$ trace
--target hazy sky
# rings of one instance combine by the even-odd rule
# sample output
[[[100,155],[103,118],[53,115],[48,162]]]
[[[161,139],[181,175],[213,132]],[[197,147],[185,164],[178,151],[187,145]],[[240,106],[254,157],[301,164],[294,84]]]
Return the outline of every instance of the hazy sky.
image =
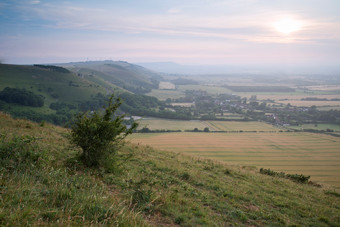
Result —
[[[340,0],[175,0],[76,0],[72,1],[52,0],[0,0],[0,61],[10,63],[44,63],[110,59],[134,62],[151,62],[172,61],[184,64],[301,64],[324,65],[340,65]]]

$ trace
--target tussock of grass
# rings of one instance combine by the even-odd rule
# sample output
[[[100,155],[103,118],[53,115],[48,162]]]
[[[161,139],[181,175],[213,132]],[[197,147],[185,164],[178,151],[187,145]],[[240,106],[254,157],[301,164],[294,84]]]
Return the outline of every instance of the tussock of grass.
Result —
[[[186,226],[210,226],[243,225],[262,226],[267,225],[284,226],[288,225],[307,226],[340,225],[340,199],[337,192],[304,184],[295,183],[289,180],[259,174],[257,169],[225,165],[215,161],[155,150],[150,147],[127,144],[120,150],[122,154],[133,153],[133,155],[117,173],[108,173],[103,170],[86,169],[74,158],[78,151],[70,147],[66,138],[67,130],[47,124],[43,126],[25,121],[14,121],[9,116],[0,114],[0,133],[7,136],[1,142],[0,151],[23,151],[24,141],[27,135],[36,138],[27,149],[37,154],[38,158],[34,158],[24,165],[18,165],[11,168],[0,168],[0,226],[35,225],[72,225],[143,226],[171,226],[175,225]],[[3,162],[11,163],[12,157],[1,156]],[[19,157],[27,154],[19,152]]]

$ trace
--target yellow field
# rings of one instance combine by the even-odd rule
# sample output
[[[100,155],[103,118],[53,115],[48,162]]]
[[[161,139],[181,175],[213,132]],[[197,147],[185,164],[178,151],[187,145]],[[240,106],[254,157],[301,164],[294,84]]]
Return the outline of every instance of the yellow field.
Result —
[[[316,182],[329,184],[340,188],[340,138],[321,134],[303,133],[271,133],[269,132],[257,133],[186,133],[177,133],[135,134],[129,137],[133,143],[138,143],[152,146],[156,148],[216,159],[231,164],[253,166],[267,168],[288,173],[297,173],[311,176],[311,180]]]
[[[251,121],[249,122],[226,121],[225,121],[206,121],[209,126],[209,128],[211,128],[215,131],[241,131],[239,130],[246,131],[279,131],[280,129],[276,127],[273,126],[273,125],[262,122]]]
[[[142,127],[147,127],[152,130],[183,130],[181,131],[188,130],[192,130],[197,127],[199,130],[203,130],[204,128],[208,127],[210,131],[241,131],[239,130],[246,131],[278,131],[281,130],[269,124],[262,122],[248,122],[226,121],[204,121],[194,120],[190,121],[182,120],[174,120],[155,118],[149,118],[145,119],[138,120],[139,125],[139,129],[144,128]]]

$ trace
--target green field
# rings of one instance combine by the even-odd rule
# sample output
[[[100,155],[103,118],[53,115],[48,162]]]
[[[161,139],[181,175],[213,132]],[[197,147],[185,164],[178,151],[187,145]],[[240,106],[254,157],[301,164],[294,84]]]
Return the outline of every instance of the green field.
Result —
[[[199,90],[206,91],[211,94],[220,94],[225,93],[230,94],[231,92],[229,89],[218,86],[202,85],[179,85],[177,89],[175,90],[170,90],[154,89],[149,93],[145,94],[147,95],[155,97],[161,100],[166,100],[167,98],[176,99],[181,97],[185,97],[185,91],[188,90]]]
[[[210,127],[209,126],[206,122],[197,120],[188,121],[186,120],[172,120],[168,119],[152,118],[148,118],[144,119],[138,120],[139,126],[138,128],[140,129],[144,127],[146,127],[150,129],[151,130],[183,130],[181,131],[188,130],[192,130],[195,128],[202,130],[206,127]],[[208,129],[213,130],[213,127]]]
[[[178,90],[184,92],[187,90],[200,90],[205,91],[211,94],[220,94],[225,93],[229,94],[233,92],[232,91],[226,88],[215,85],[214,86],[212,85],[179,85],[178,88]]]
[[[185,94],[183,92],[176,90],[168,90],[152,89],[152,91],[151,92],[146,94],[146,95],[155,97],[159,99],[160,100],[166,100],[167,98],[176,99],[181,97],[185,97]]]
[[[312,180],[321,183],[332,185],[340,189],[340,138],[320,134],[304,133],[276,133],[265,132],[261,133],[175,133],[137,134],[130,136],[131,142],[149,145],[160,149],[184,153],[197,156],[213,158],[230,164],[252,166],[267,168],[288,173],[297,173],[311,176]]]
[[[306,129],[324,130],[326,130],[328,129],[340,132],[340,125],[334,124],[302,124],[304,125],[294,126],[289,126],[288,128],[301,130]]]
[[[208,127],[210,131],[241,131],[239,130],[246,131],[279,131],[279,129],[269,124],[262,122],[258,122],[252,121],[248,122],[226,121],[207,121],[193,120],[189,121],[183,120],[174,120],[155,118],[146,118],[138,121],[139,125],[139,129],[146,127],[152,130],[192,130],[195,128],[202,130],[207,127]]]

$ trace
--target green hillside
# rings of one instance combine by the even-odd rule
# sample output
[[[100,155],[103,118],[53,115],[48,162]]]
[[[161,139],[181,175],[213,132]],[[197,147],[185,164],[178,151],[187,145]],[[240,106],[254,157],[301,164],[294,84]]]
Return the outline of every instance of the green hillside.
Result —
[[[8,113],[15,117],[29,119],[37,122],[46,121],[59,125],[63,125],[70,121],[74,114],[81,111],[100,109],[112,93],[122,98],[123,102],[121,109],[122,112],[134,115],[186,119],[190,119],[191,115],[190,111],[183,111],[180,107],[176,107],[176,113],[168,109],[166,102],[161,102],[155,98],[140,94],[146,92],[158,85],[159,75],[142,67],[124,62],[118,62],[107,61],[103,62],[90,62],[62,64],[69,69],[60,66],[44,65],[37,65],[29,66],[0,64],[0,111]],[[11,102],[12,99],[19,100],[23,97],[28,98],[25,96],[35,97],[36,100],[43,98],[43,105],[34,105],[36,106],[23,105],[24,101]],[[27,103],[36,103],[28,99]],[[12,88],[4,91],[7,87]],[[13,95],[17,97],[7,97]],[[2,91],[7,94],[1,94]]]
[[[132,154],[131,158],[116,173],[109,173],[102,169],[92,169],[86,168],[76,161],[75,157],[79,150],[68,143],[69,130],[48,124],[42,125],[23,120],[14,120],[8,115],[0,113],[0,226],[47,226],[102,226],[255,226],[340,226],[340,193],[325,187],[321,188],[310,184],[297,183],[288,179],[263,175],[256,168],[250,167],[233,166],[206,159],[182,155],[177,153],[160,151],[148,147],[128,143],[120,149],[120,154]]]
[[[7,87],[29,92],[39,96],[43,98],[43,106],[37,107],[25,106],[13,103],[8,103],[3,100],[0,100],[0,110],[10,113],[15,117],[26,118],[38,121],[44,120],[58,124],[65,123],[77,110],[79,105],[96,97],[98,93],[104,94],[112,88],[102,86],[98,83],[80,77],[64,68],[52,66],[41,66],[37,65],[33,66],[14,65],[0,64],[0,92]],[[63,108],[51,108],[51,104],[55,106],[61,107]]]
[[[63,66],[80,75],[85,76],[95,76],[100,78],[107,82],[137,94],[144,94],[149,92],[153,89],[158,88],[159,80],[161,79],[160,75],[156,73],[146,69],[140,66],[121,61],[93,61],[89,62],[79,62],[75,63],[61,64]]]
[[[91,96],[100,92],[105,93],[105,90],[96,83],[90,81],[82,78],[71,72],[67,73],[55,71],[48,69],[35,66],[9,65],[0,64],[0,91],[6,87],[14,87],[28,90],[40,95],[44,96],[45,106],[49,106],[50,103],[58,101],[73,104],[80,101],[88,100]]]

